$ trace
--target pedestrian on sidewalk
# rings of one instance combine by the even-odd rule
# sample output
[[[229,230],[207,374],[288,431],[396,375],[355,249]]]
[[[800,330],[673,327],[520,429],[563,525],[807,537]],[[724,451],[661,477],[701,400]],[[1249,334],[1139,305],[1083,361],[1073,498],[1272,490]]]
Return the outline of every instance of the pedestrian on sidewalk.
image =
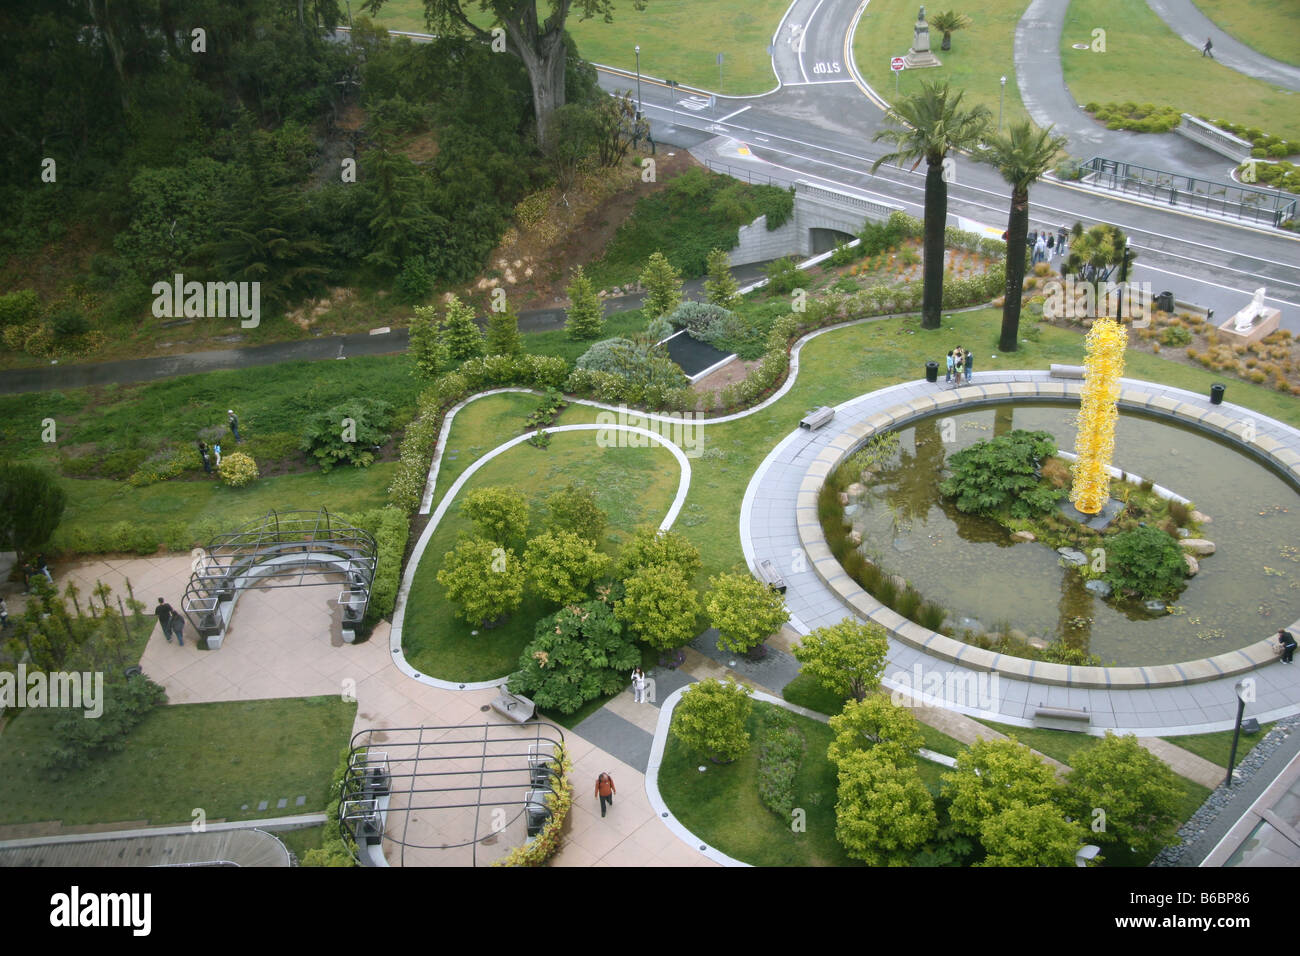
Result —
[[[179,612],[173,612],[172,619],[172,629],[179,645],[183,647],[184,643],[183,636],[184,632],[185,618],[183,614]]]
[[[946,383],[952,384],[954,371],[954,355],[953,350],[949,350],[946,357]]]
[[[175,613],[174,609],[167,603],[163,597],[159,597],[157,605],[154,612],[162,629],[162,632],[168,643],[172,642],[171,629],[171,622],[172,618]]]
[[[1212,59],[1214,59],[1212,51],[1212,43],[1211,38],[1208,37],[1203,48],[1203,57],[1208,56]]]
[[[242,443],[242,439],[239,432],[239,423],[238,418],[233,409],[228,409],[228,421],[231,431],[235,438],[237,443]]]
[[[1040,235],[1036,241],[1032,260],[1035,265],[1041,262],[1047,261],[1047,248],[1044,236]]]
[[[1294,636],[1284,629],[1280,629],[1278,635],[1279,642],[1282,648],[1282,653],[1281,660],[1285,663],[1292,663],[1294,653],[1298,645]]]
[[[616,790],[613,779],[608,773],[602,772],[597,779],[595,787],[595,795],[599,797],[602,819],[606,814],[606,805],[612,806],[612,801]]]
[[[973,352],[969,350],[965,350],[964,360],[966,377],[966,381],[970,383],[973,370]]]
[[[643,671],[639,666],[633,669],[631,677],[631,681],[634,698],[634,703],[642,703],[643,699],[645,684],[645,676]]]

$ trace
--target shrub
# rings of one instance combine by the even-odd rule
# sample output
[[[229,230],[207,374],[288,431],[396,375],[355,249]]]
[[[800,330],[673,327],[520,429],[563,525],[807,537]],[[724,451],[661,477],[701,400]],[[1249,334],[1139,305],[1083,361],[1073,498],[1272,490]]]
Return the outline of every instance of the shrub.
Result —
[[[623,597],[615,602],[615,614],[633,634],[661,651],[673,650],[691,641],[695,634],[695,624],[700,605],[696,592],[677,565],[665,564],[642,567],[624,581]]]
[[[707,302],[686,301],[677,306],[667,317],[674,328],[684,328],[693,333],[705,330],[733,313],[723,307]]]
[[[458,606],[457,614],[475,627],[496,620],[518,608],[523,598],[524,568],[513,551],[500,547],[490,540],[465,538],[458,542],[454,550],[444,554],[443,562],[435,578],[443,586],[446,600]]]
[[[566,290],[571,303],[566,312],[566,333],[570,339],[598,339],[604,328],[604,313],[603,306],[591,281],[586,275],[582,267],[578,266],[575,270],[573,280]]]
[[[943,494],[955,498],[957,508],[962,512],[992,517],[1002,514],[1015,518],[1025,518],[1052,510],[1061,496],[1061,491],[1038,477],[1035,473],[1041,461],[1055,454],[1055,440],[1050,433],[1016,429],[1006,434],[978,443],[951,456],[947,462],[953,474],[939,485]]]
[[[1143,598],[1164,598],[1176,594],[1184,585],[1187,570],[1178,541],[1163,531],[1150,527],[1139,527],[1114,535],[1108,539],[1106,547],[1107,570],[1104,577],[1116,589],[1131,589]]]
[[[493,486],[473,490],[465,496],[460,507],[461,514],[475,525],[476,531],[483,537],[500,545],[523,541],[527,536],[530,520],[529,506],[523,494],[513,487]]]
[[[8,293],[0,297],[0,326],[7,331],[9,327],[24,326],[35,321],[40,311],[39,295],[33,290],[25,289]],[[9,344],[6,339],[6,345],[12,348],[18,347]]]
[[[718,647],[739,653],[747,653],[784,625],[789,616],[780,594],[756,579],[749,572],[724,574],[710,578],[710,590],[706,608],[710,622],[719,630]]]
[[[218,471],[221,480],[230,487],[244,487],[256,480],[259,476],[257,465],[253,458],[243,452],[233,452],[228,455],[223,456]]]
[[[554,604],[574,603],[584,598],[593,581],[605,574],[611,562],[609,557],[596,551],[593,543],[570,531],[553,531],[536,536],[528,542],[524,558],[529,585],[535,594]]]
[[[315,459],[322,472],[329,473],[336,464],[349,464],[355,467],[368,467],[375,459],[375,451],[391,437],[386,430],[391,423],[392,406],[385,402],[365,397],[357,397],[309,418],[298,448]]]
[[[795,804],[795,782],[805,748],[805,741],[788,712],[776,707],[765,707],[760,712],[760,729],[758,763],[758,787],[760,800],[783,821],[790,821]]]
[[[519,659],[518,668],[509,681],[510,691],[531,697],[539,708],[567,714],[576,711],[588,700],[616,693],[624,687],[627,673],[640,662],[640,653],[632,643],[622,636],[620,626],[611,609],[602,601],[596,600],[565,607],[536,623],[535,639],[526,646]]]
[[[50,316],[49,323],[50,329],[54,335],[60,338],[68,338],[82,335],[91,330],[90,321],[74,306],[64,306],[56,311]]]
[[[1191,331],[1181,326],[1172,325],[1165,328],[1160,335],[1160,343],[1166,346],[1186,346],[1192,339]]]
[[[421,302],[428,298],[434,288],[434,276],[430,271],[424,257],[410,257],[405,262],[401,271],[394,281],[395,299],[401,303],[413,304]]]
[[[134,472],[128,478],[128,483],[134,487],[142,487],[173,478],[181,474],[185,469],[200,467],[200,461],[196,450],[192,448],[166,449],[151,456]]]
[[[630,339],[618,337],[596,342],[590,347],[575,361],[576,369],[590,370],[614,374],[619,372],[627,360],[628,350],[635,350],[636,346]]]
[[[673,712],[670,732],[686,746],[703,753],[714,763],[731,763],[749,748],[749,734],[744,728],[753,707],[750,688],[729,679],[725,682],[710,678],[691,685],[683,694]]]
[[[768,281],[767,289],[772,293],[782,295],[791,293],[795,288],[799,287],[802,280],[800,271],[792,260],[787,257],[773,261],[764,268]]]
[[[96,719],[87,719],[81,709],[61,708],[54,711],[52,722],[54,731],[47,746],[36,755],[37,761],[56,778],[71,771],[80,770],[101,754],[125,749],[131,732],[152,709],[167,701],[165,690],[142,673],[122,681],[112,681],[105,684],[103,690],[103,713]]]
[[[673,327],[670,321],[665,317],[660,316],[654,319],[649,322],[646,329],[646,334],[652,341],[657,343],[662,341],[673,334]]]
[[[400,585],[403,559],[409,534],[409,519],[400,509],[390,505],[378,510],[378,528],[365,527],[374,535],[376,543],[376,567],[367,614],[370,623],[389,616],[394,610],[397,593]]]

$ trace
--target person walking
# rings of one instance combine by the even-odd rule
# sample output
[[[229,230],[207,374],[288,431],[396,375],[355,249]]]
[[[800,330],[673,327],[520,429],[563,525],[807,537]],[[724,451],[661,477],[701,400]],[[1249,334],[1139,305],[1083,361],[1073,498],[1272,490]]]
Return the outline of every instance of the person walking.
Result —
[[[642,703],[643,699],[645,683],[645,679],[643,670],[638,666],[633,671],[631,675],[631,681],[634,698],[634,703]]]
[[[1284,629],[1280,629],[1278,635],[1278,639],[1282,649],[1281,661],[1288,664],[1293,662],[1293,656],[1298,644],[1294,636]]]
[[[202,440],[197,440],[197,448],[201,458],[202,465],[206,475],[210,475],[212,470],[211,463],[208,454],[208,449],[206,445]]]
[[[171,629],[171,622],[172,618],[175,613],[174,609],[167,603],[163,597],[159,597],[157,605],[154,611],[162,630],[162,632],[168,643],[172,642]]]
[[[172,630],[180,647],[185,645],[183,638],[184,632],[185,618],[183,614],[179,612],[173,611],[171,622],[172,626]]]
[[[605,818],[607,805],[612,806],[612,802],[616,789],[612,777],[607,773],[603,772],[597,777],[595,788],[595,794],[599,799],[601,811],[601,817]]]
[[[1063,260],[1068,254],[1068,238],[1069,234],[1065,227],[1060,227],[1058,234],[1058,241],[1057,245],[1059,254]]]
[[[952,383],[954,371],[954,355],[953,350],[948,350],[946,358],[946,383]]]
[[[969,384],[970,383],[973,371],[973,352],[969,350],[965,350],[964,357],[966,380]]]
[[[1211,38],[1207,37],[1202,54],[1203,58],[1208,55],[1211,59],[1215,59],[1212,52],[1212,43]]]
[[[243,442],[239,432],[239,423],[238,418],[233,409],[228,409],[228,423],[232,433],[236,440],[237,444]]]
[[[52,576],[48,566],[47,560],[44,554],[40,552],[37,556],[35,565],[38,572],[44,575],[51,584],[53,584]]]
[[[213,452],[215,461],[215,465],[219,470],[221,462],[221,446],[218,444],[213,444]]]

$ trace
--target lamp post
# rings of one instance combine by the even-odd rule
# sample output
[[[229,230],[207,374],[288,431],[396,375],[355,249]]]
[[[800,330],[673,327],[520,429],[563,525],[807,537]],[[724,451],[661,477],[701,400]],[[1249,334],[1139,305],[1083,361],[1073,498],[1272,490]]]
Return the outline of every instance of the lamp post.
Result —
[[[1127,284],[1130,256],[1130,239],[1126,236],[1125,246],[1122,255],[1119,295],[1119,300],[1117,306],[1118,320],[1122,324],[1124,317],[1124,304],[1127,297]]]
[[[1245,704],[1248,697],[1253,697],[1253,682],[1244,679],[1236,682],[1233,688],[1238,699],[1238,703],[1233,740],[1230,755],[1227,775],[1225,779],[1225,786],[1230,787],[1232,783],[1232,778]]]
[[[1004,74],[1000,80],[1001,91],[1000,92],[998,123],[998,132],[1000,133],[1002,124],[1003,104],[1005,93],[1005,89],[1007,78]]]
[[[639,121],[641,117],[643,108],[641,90],[641,82],[639,64],[639,56],[640,48],[638,43],[634,48],[636,59],[637,87],[637,112],[636,117]]]

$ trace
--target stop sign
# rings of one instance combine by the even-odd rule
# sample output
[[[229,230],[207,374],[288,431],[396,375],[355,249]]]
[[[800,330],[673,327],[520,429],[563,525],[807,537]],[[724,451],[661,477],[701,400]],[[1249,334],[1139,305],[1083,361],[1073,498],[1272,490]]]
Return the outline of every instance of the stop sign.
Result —
[[[891,70],[895,72],[901,71],[905,68],[904,57],[892,57],[890,65]]]

